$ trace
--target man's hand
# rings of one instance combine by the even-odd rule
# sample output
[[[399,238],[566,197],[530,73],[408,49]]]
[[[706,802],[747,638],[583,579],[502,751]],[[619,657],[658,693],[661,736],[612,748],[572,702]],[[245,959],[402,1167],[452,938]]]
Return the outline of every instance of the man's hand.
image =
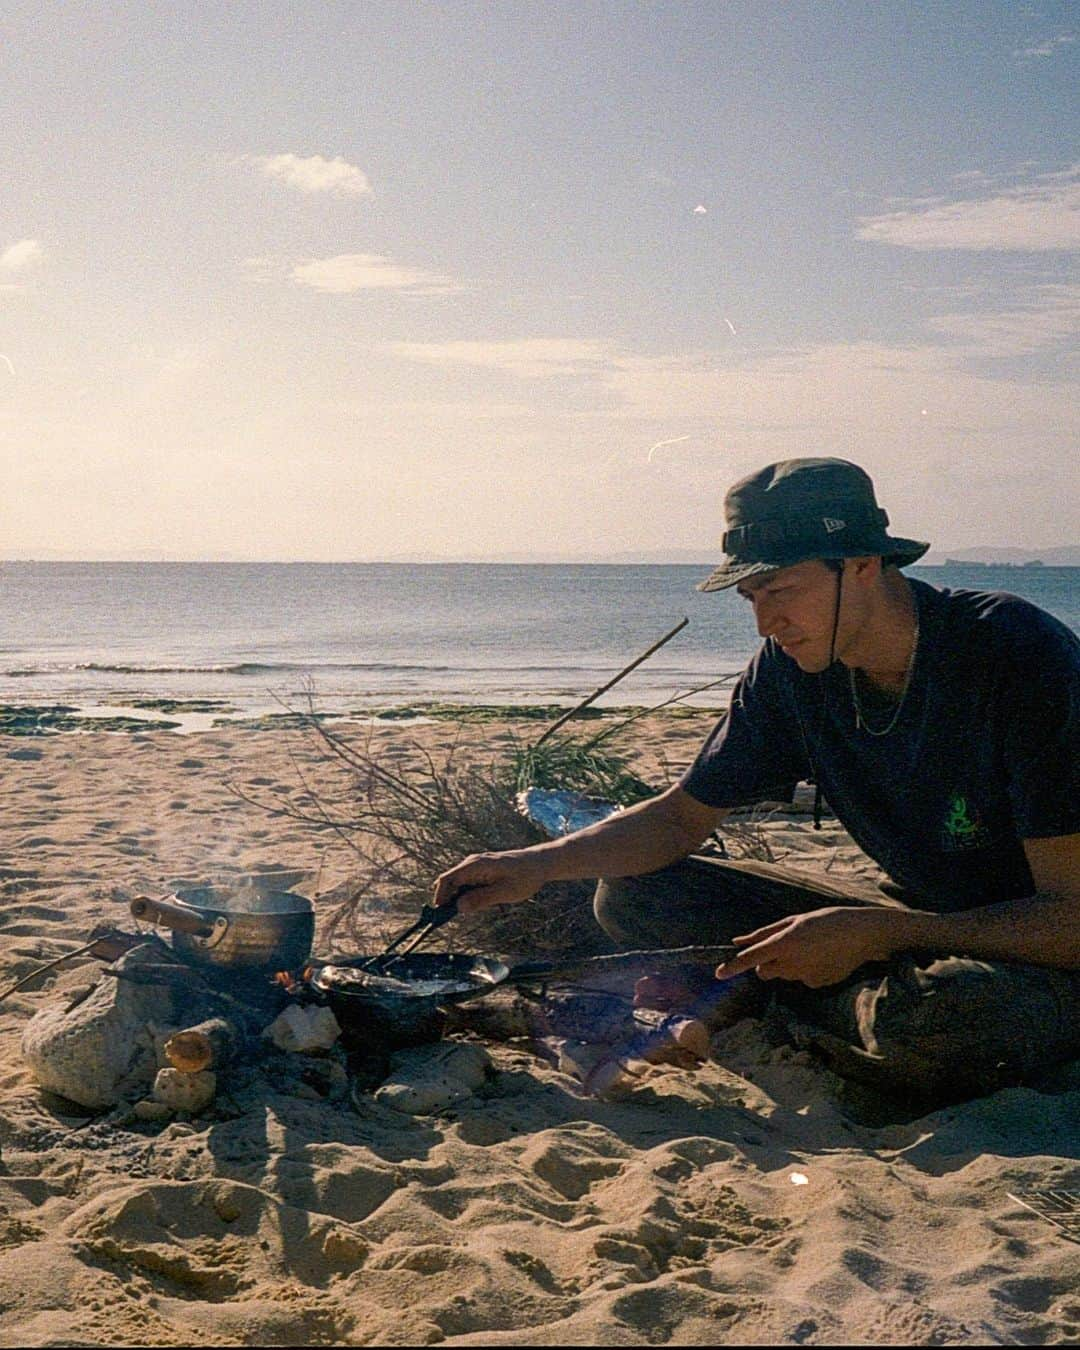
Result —
[[[887,959],[897,948],[898,931],[905,912],[886,908],[838,907],[825,908],[780,920],[734,939],[741,952],[717,968],[716,977],[723,980],[753,969],[760,978],[800,982],[814,989],[840,982],[865,962]]]
[[[440,876],[434,886],[434,905],[439,906],[447,903],[462,891],[458,905],[459,913],[464,916],[497,906],[517,903],[531,897],[547,880],[538,857],[531,851],[509,852],[472,855]]]

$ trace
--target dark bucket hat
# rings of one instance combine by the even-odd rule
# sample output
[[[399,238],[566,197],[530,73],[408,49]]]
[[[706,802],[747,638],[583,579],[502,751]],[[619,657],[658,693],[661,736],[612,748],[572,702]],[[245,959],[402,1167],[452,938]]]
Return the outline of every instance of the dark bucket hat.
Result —
[[[724,504],[726,530],[721,543],[727,558],[696,589],[709,592],[730,587],[747,578],[808,560],[878,555],[897,567],[909,566],[927,553],[929,543],[888,535],[888,514],[878,506],[871,478],[856,464],[836,458],[802,458],[775,463],[739,481],[727,492]]]

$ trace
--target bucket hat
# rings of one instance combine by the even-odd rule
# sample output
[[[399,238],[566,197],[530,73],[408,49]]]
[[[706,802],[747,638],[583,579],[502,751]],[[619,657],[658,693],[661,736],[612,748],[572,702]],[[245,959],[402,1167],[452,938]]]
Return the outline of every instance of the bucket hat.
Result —
[[[859,465],[837,458],[800,458],[775,463],[738,481],[726,494],[724,505],[726,530],[720,543],[727,557],[696,589],[711,592],[735,585],[747,578],[810,560],[875,555],[900,568],[920,559],[930,547],[929,543],[888,535],[888,514],[877,505],[872,479]]]

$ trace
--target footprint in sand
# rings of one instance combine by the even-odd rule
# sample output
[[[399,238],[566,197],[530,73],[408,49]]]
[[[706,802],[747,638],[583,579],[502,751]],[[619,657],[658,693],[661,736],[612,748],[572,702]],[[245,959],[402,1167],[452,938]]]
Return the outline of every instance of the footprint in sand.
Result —
[[[742,1202],[722,1169],[733,1154],[726,1142],[703,1139],[684,1139],[654,1150],[628,1165],[621,1179],[618,1194],[623,1200],[621,1221],[601,1228],[593,1237],[594,1271],[599,1278],[612,1266],[630,1269],[633,1280],[653,1280],[671,1271],[707,1264],[721,1252],[740,1247],[775,1244],[788,1225],[788,1220],[755,1213]]]
[[[61,909],[37,904],[28,904],[9,908],[5,912],[5,919],[15,920],[55,922],[62,922],[70,919],[70,915]],[[10,926],[7,931],[12,932]]]
[[[639,1333],[647,1344],[666,1344],[678,1334],[679,1344],[696,1343],[724,1343],[723,1324],[746,1311],[745,1305],[727,1295],[683,1284],[659,1288],[651,1287],[620,1295],[612,1302],[611,1313],[615,1319]],[[708,1333],[708,1340],[699,1342],[696,1335],[691,1342],[681,1338],[695,1324]]]
[[[79,1244],[84,1261],[126,1269],[172,1297],[225,1300],[258,1283],[276,1287],[283,1267],[309,1287],[324,1287],[335,1277],[364,1263],[369,1245],[350,1227],[277,1200],[254,1186],[218,1178],[197,1181],[141,1182],[110,1191],[76,1210],[62,1226],[66,1235]]]
[[[322,1214],[351,1223],[361,1222],[374,1214],[401,1185],[396,1169],[375,1167],[361,1155],[366,1151],[335,1144],[306,1146],[302,1156],[283,1157],[277,1168],[273,1188],[283,1199],[290,1195],[303,1194],[306,1206]]]
[[[1070,1281],[1039,1276],[1020,1276],[1004,1279],[991,1289],[992,1297],[1000,1302],[1008,1304],[1025,1312],[1045,1313],[1056,1299],[1062,1296],[1075,1293],[1075,1287]]]
[[[587,1196],[596,1184],[609,1181],[622,1173],[629,1150],[606,1131],[599,1130],[582,1135],[568,1135],[564,1130],[552,1137],[551,1132],[543,1132],[533,1139],[522,1155],[521,1162],[565,1199],[575,1201]]]

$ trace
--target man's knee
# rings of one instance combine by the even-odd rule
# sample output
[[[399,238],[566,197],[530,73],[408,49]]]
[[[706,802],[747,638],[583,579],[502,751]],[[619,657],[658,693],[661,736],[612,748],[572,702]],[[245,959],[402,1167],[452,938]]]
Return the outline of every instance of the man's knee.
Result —
[[[828,1033],[822,1050],[850,1047],[835,1064],[836,1071],[893,1092],[918,1093],[934,1103],[978,1096],[1031,1077],[1080,1052],[1080,977],[1039,967],[947,957],[921,967],[912,959],[899,959],[883,977],[870,978],[834,994],[823,990],[811,1019]]]
[[[648,917],[651,907],[646,887],[635,877],[621,878],[603,878],[598,881],[593,902],[594,915],[599,925],[612,940],[623,946],[638,945],[643,929],[649,929]]]

